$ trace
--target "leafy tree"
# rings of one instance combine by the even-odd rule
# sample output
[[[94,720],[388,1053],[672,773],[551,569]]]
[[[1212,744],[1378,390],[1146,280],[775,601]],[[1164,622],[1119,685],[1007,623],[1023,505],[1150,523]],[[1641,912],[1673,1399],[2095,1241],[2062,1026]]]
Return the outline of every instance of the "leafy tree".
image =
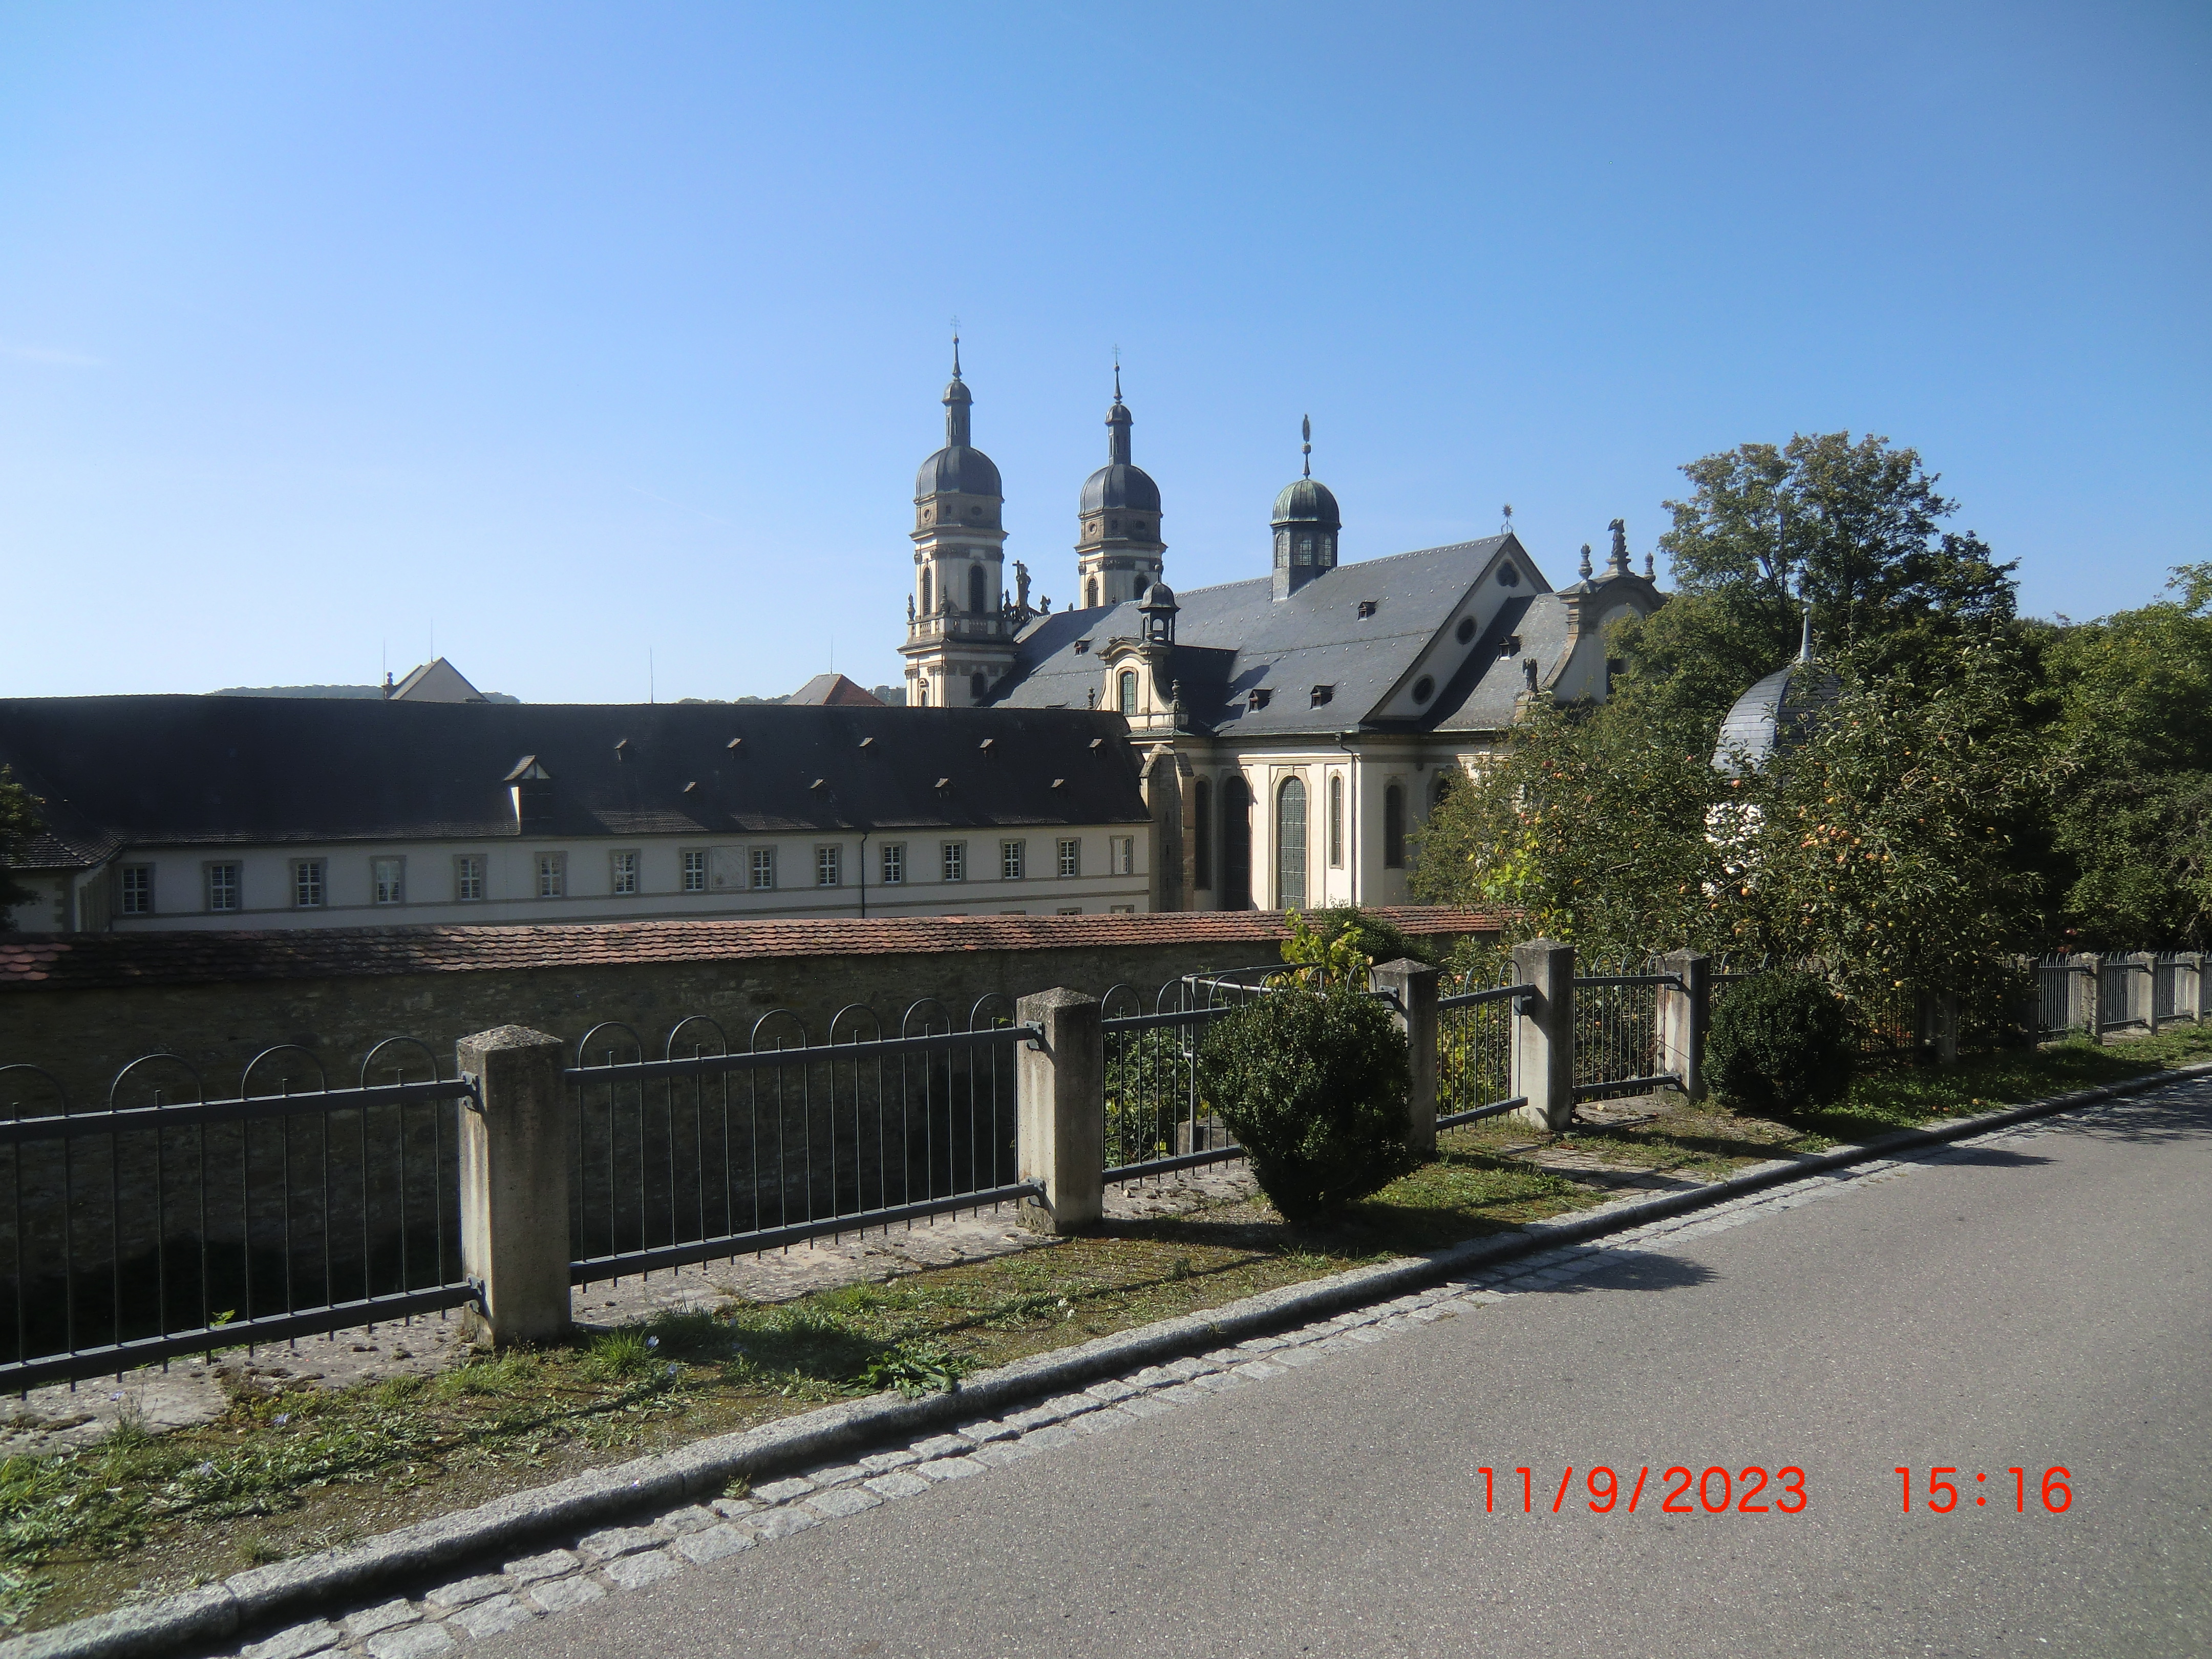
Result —
[[[1623,699],[1585,709],[1540,705],[1510,732],[1505,748],[1440,805],[1422,832],[1410,885],[1420,900],[1505,911],[1507,940],[1546,936],[1572,941],[1591,960],[1725,939],[1730,927],[1720,888],[1727,875],[1721,849],[1705,834],[1706,818],[1725,784],[1711,768],[1711,738],[1702,724],[1650,700]]]
[[[2176,567],[2169,588],[2179,597],[2055,632],[2043,648],[2044,703],[2055,718],[2055,738],[2072,766],[2075,782],[2057,802],[2054,830],[2057,848],[2071,861],[2063,906],[2083,943],[2093,945],[2203,945],[2212,941],[2212,562]]]
[[[1825,654],[1876,673],[1927,657],[1938,643],[1989,635],[2014,617],[2013,564],[1998,564],[1978,536],[1942,529],[1958,503],[1940,495],[1916,452],[1870,434],[1856,441],[1841,433],[1794,436],[1786,445],[1750,444],[1693,461],[1681,469],[1695,488],[1687,500],[1666,501],[1674,525],[1659,540],[1670,556],[1676,592],[1654,617],[1619,625],[1619,652],[1630,664],[1629,680],[1697,714],[1716,721],[1743,690],[1794,655],[1801,639],[1802,599],[1809,599]]]
[[[43,826],[36,812],[37,799],[14,781],[9,769],[0,765],[0,932],[9,927],[7,907],[30,900],[36,895],[9,878],[9,869],[25,843],[40,832]]]

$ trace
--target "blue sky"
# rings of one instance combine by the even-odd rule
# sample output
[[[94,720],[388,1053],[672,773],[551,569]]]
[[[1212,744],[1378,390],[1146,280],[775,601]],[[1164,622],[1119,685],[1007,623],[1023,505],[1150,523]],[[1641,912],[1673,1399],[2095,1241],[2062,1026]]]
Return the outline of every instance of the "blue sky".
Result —
[[[1315,420],[1315,468],[1343,501],[1347,559],[1493,532],[1503,502],[1554,581],[1622,514],[1638,554],[1659,534],[1680,462],[1739,442],[1846,428],[1916,446],[2021,580],[2027,609],[2087,617],[2154,598],[2170,564],[2208,558],[2212,17],[2201,5],[1348,7],[48,6],[0,8],[0,552],[8,607],[0,695],[200,690],[240,683],[364,682],[442,652],[483,686],[541,701],[621,701],[665,698],[782,692],[831,664],[869,684],[896,677],[915,466],[940,441],[948,318],[960,316],[977,434],[1006,477],[1010,546],[1058,605],[1073,596],[1075,492],[1103,454],[1111,350],[1121,348],[1138,458],[1164,488],[1170,581],[1193,586],[1261,572],[1272,495],[1297,470],[1299,416]]]

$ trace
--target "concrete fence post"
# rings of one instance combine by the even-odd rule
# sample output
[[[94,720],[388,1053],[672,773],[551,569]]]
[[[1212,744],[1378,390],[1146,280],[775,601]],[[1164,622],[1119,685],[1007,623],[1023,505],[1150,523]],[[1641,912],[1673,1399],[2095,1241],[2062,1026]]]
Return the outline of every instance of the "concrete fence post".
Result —
[[[1515,982],[1535,988],[1516,1004],[1513,1051],[1513,1092],[1527,1100],[1516,1115],[1533,1126],[1557,1133],[1569,1127],[1574,1104],[1575,1040],[1574,1013],[1575,952],[1572,945],[1541,938],[1514,946],[1512,953]]]
[[[1044,1200],[1022,1200],[1019,1221],[1032,1231],[1070,1233],[1097,1224],[1103,1217],[1104,1063],[1101,1004],[1097,999],[1063,987],[1024,996],[1017,1002],[1017,1022],[1042,1029],[1043,1036],[1018,1050],[1018,1179],[1037,1182],[1044,1189]]]
[[[2208,1010],[2204,998],[2203,969],[2205,952],[2188,952],[2180,954],[2177,960],[2176,1009],[2186,1006],[2193,1023],[2202,1023]],[[2179,975],[2185,971],[2188,976],[2188,994],[2184,998]]]
[[[1659,1070],[1680,1077],[1684,1093],[1692,1102],[1704,1098],[1706,1091],[1703,1076],[1703,1063],[1711,1014],[1711,958],[1703,953],[1683,950],[1661,957],[1658,969],[1680,981],[1658,987],[1657,1018],[1660,1055]]]
[[[568,1166],[562,1042],[553,1036],[512,1024],[465,1037],[458,1045],[459,1073],[477,1085],[479,1097],[464,1109],[458,1158],[463,1271],[479,1292],[482,1305],[471,1315],[471,1335],[495,1346],[556,1340],[571,1329]]]
[[[1370,989],[1390,994],[1395,1001],[1391,1012],[1407,1044],[1409,1065],[1407,1109],[1407,1147],[1415,1156],[1431,1157],[1436,1150],[1439,1059],[1438,1001],[1441,972],[1437,967],[1407,957],[1372,967],[1370,976]]]
[[[2157,952],[2142,951],[2134,954],[2127,959],[2138,967],[2144,992],[2144,1018],[2148,1031],[2154,1036],[2160,1027],[2157,994]]]
[[[2096,953],[2075,953],[2069,960],[2072,992],[2069,1000],[2069,1024],[2081,1028],[2091,1043],[2103,1044],[2103,1035],[2101,959]]]

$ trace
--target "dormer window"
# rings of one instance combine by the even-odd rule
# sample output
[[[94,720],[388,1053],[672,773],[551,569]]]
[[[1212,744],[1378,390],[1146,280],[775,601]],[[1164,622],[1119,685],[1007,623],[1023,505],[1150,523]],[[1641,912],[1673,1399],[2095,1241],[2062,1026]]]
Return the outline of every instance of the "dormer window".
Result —
[[[1370,599],[1358,602],[1358,617],[1364,620],[1376,616],[1379,602]]]
[[[1318,708],[1332,702],[1334,688],[1333,684],[1316,684],[1310,690],[1310,707]]]
[[[1514,657],[1521,653],[1522,643],[1519,635],[1513,635],[1507,637],[1500,647],[1499,656],[1501,659]]]
[[[1088,638],[1075,641],[1073,649],[1076,654],[1085,654],[1089,652],[1091,642]]]
[[[518,834],[544,825],[551,819],[553,803],[553,776],[532,755],[522,757],[504,781],[508,787]]]
[[[1264,688],[1255,688],[1249,694],[1248,705],[1250,711],[1256,712],[1267,708],[1272,697],[1272,690]]]

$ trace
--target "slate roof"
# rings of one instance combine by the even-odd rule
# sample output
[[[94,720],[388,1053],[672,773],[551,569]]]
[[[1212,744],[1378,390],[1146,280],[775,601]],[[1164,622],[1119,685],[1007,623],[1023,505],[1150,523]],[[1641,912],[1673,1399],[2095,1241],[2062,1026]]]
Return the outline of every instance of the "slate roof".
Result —
[[[502,971],[580,966],[831,956],[1063,950],[1091,951],[1126,946],[1279,940],[1287,936],[1280,915],[1262,912],[1165,912],[1139,915],[921,917],[877,919],[678,921],[611,924],[0,935],[0,992],[351,975]],[[1488,913],[1441,907],[1395,907],[1376,912],[1411,937],[1431,938],[1498,932],[1501,919]]]
[[[862,707],[886,707],[881,700],[841,673],[827,672],[814,677],[785,700],[787,704],[812,706],[836,705]]]
[[[1119,714],[1022,709],[908,709],[879,706],[456,704],[205,696],[115,696],[0,701],[0,759],[40,798],[47,830],[21,867],[82,866],[120,845],[252,844],[515,836],[514,805],[504,779],[527,756],[551,775],[548,814],[530,833],[550,837],[1147,822],[1137,770]]]
[[[1566,641],[1566,605],[1543,587],[1536,566],[1516,538],[1499,536],[1336,567],[1316,575],[1285,600],[1274,600],[1271,576],[1179,592],[1173,676],[1182,686],[1187,716],[1194,728],[1228,735],[1335,732],[1364,725],[1375,729],[1498,729],[1510,724],[1514,699],[1525,686],[1516,659],[1500,660],[1499,645],[1515,632],[1550,672]],[[1131,602],[1042,617],[1019,635],[1014,681],[995,706],[1081,709],[1101,681],[1097,653],[1114,639],[1141,636],[1139,606]],[[1477,583],[1510,545],[1528,585],[1505,605],[1419,721],[1382,721],[1370,717]],[[1249,692],[1261,686],[1274,691],[1266,708],[1249,710]],[[1316,708],[1310,692],[1318,684],[1334,687],[1330,702]],[[1358,609],[1369,600],[1375,612],[1362,619]]]

